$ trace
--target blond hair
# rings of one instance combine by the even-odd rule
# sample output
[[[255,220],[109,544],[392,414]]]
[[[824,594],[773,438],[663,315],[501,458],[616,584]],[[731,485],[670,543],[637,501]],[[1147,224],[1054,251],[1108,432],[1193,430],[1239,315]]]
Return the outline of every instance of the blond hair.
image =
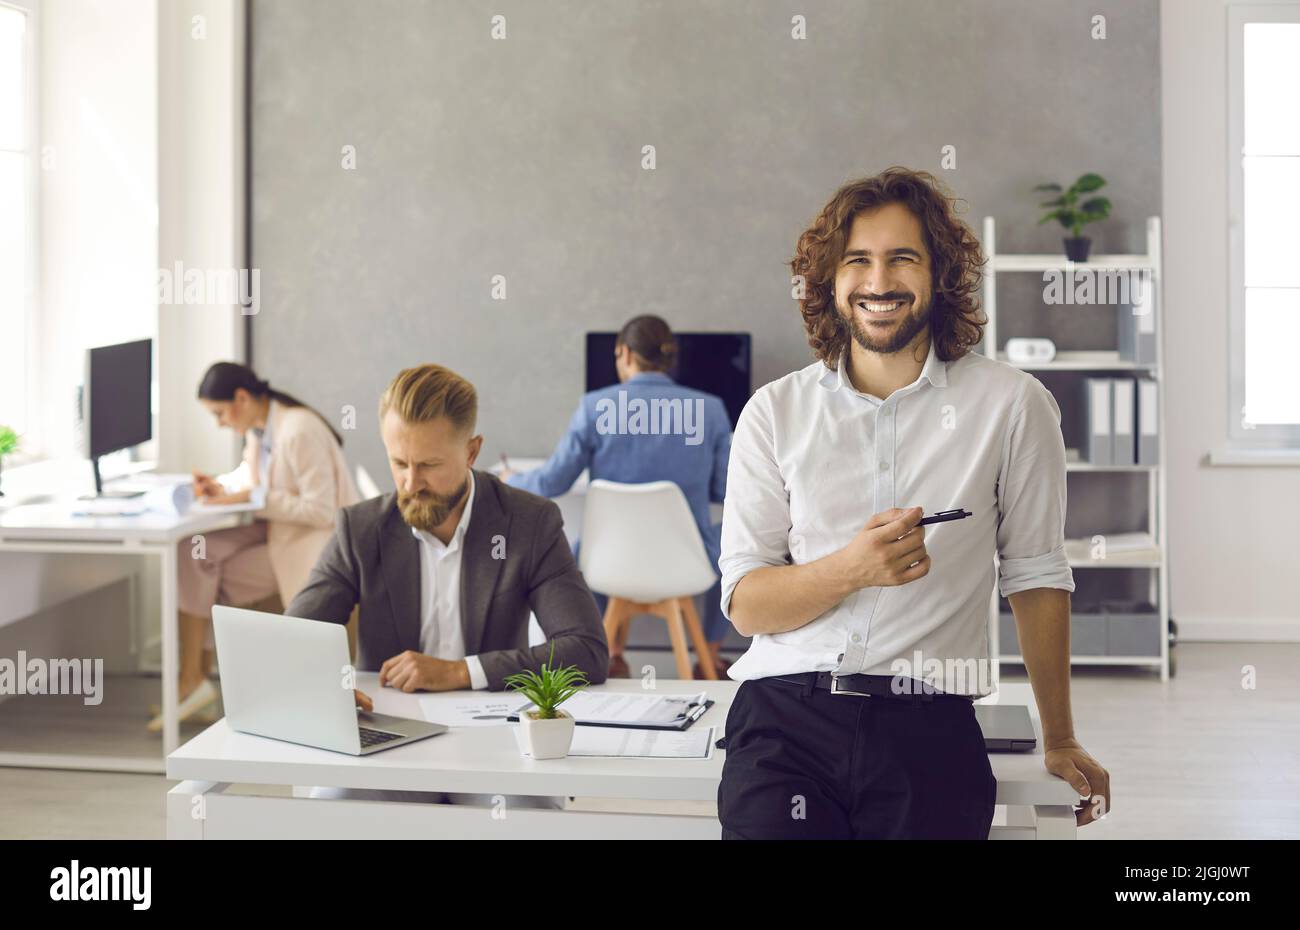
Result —
[[[439,417],[447,417],[458,429],[471,433],[476,425],[477,409],[477,393],[471,383],[450,369],[434,364],[426,364],[400,371],[386,389],[379,402],[379,416],[381,421],[390,410],[395,411],[403,421],[413,424],[429,422]]]

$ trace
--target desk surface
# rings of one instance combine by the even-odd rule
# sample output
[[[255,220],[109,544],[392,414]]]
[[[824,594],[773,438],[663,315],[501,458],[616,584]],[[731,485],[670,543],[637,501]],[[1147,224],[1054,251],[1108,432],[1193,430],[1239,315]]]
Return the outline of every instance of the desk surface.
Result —
[[[46,504],[24,504],[0,512],[0,543],[21,539],[25,541],[76,541],[91,542],[125,540],[146,543],[167,543],[185,536],[233,524],[235,518],[227,513],[170,514],[151,512],[128,516],[73,516],[69,502]]]
[[[716,800],[724,756],[717,748],[709,760],[635,759],[580,757],[538,761],[520,755],[511,726],[455,728],[442,735],[361,758],[233,732],[223,718],[167,757],[167,778],[254,784],[303,785],[376,789],[682,800]],[[1067,783],[1045,771],[1041,751],[1031,754],[990,754],[999,785],[998,804],[1074,804],[1078,799]],[[705,690],[717,703],[695,726],[713,726],[716,738],[722,735],[727,712],[739,683],[661,680],[658,686],[666,692]],[[422,719],[417,696],[378,687],[375,673],[358,674],[358,687],[374,698],[377,712]],[[1026,702],[1039,727],[1028,685],[1003,685],[1001,703]],[[593,690],[640,691],[640,680],[613,680]]]

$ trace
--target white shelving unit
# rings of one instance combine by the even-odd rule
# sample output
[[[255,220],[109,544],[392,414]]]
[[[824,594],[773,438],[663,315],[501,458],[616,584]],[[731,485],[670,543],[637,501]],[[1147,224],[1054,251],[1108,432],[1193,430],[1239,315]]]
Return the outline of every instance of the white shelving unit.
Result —
[[[1120,358],[1118,351],[1060,351],[1051,362],[1015,365],[1030,372],[1128,372],[1158,381],[1158,465],[1096,465],[1085,462],[1068,462],[1067,473],[1145,473],[1147,477],[1147,530],[1157,543],[1153,549],[1136,552],[1116,553],[1096,561],[1085,548],[1066,544],[1071,568],[1086,571],[1121,568],[1149,570],[1148,600],[1157,607],[1157,615],[1151,619],[1159,624],[1160,656],[1071,655],[1071,665],[1140,666],[1159,670],[1162,683],[1171,675],[1167,526],[1164,352],[1160,217],[1148,217],[1146,227],[1146,254],[1094,255],[1086,262],[1072,262],[1056,254],[1001,254],[997,253],[995,220],[987,216],[983,222],[983,245],[988,258],[983,283],[983,308],[988,318],[983,344],[985,354],[1011,364],[998,349],[997,279],[999,273],[1039,273],[1056,270],[1067,272],[1083,270],[1147,270],[1151,276],[1156,348],[1155,364],[1134,363]],[[1020,655],[1001,655],[998,642],[1000,603],[996,578],[990,606],[990,641],[993,653],[1000,657],[993,670],[996,677],[1002,664],[1024,664]],[[1035,336],[1039,333],[1015,333],[1019,336]]]

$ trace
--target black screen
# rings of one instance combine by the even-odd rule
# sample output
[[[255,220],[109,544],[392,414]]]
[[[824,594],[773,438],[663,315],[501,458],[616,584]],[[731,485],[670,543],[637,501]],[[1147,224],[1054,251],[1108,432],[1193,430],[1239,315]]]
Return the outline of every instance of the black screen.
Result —
[[[89,349],[88,353],[87,398],[89,417],[89,456],[93,458],[143,443],[151,439],[152,340]]]
[[[675,337],[678,348],[676,364],[668,374],[679,384],[718,396],[724,402],[734,430],[741,411],[751,395],[751,336],[747,333],[724,333],[676,332]],[[586,390],[591,391],[618,383],[614,352],[617,334],[612,331],[586,334]]]

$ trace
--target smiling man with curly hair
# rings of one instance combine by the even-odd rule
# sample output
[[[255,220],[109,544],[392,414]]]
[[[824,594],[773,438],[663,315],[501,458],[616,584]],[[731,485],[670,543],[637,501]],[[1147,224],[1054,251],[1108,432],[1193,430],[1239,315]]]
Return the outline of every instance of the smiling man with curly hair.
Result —
[[[1064,549],[1065,455],[1057,402],[1034,376],[975,352],[986,321],[975,304],[984,257],[972,232],[956,215],[953,200],[930,174],[897,167],[842,187],[800,237],[791,268],[802,291],[799,308],[816,363],[761,388],[745,407],[733,435],[722,536],[722,608],[733,624],[754,642],[729,673],[741,683],[726,722],[726,756],[717,804],[725,838],[988,838],[997,788],[971,699],[992,693],[987,620],[997,555],[999,591],[1010,600],[1043,725],[1045,766],[1092,800],[1075,815],[1081,825],[1107,810],[1109,775],[1074,738],[1069,701],[1069,594],[1075,587]],[[921,525],[923,512],[969,510],[965,518]]]

